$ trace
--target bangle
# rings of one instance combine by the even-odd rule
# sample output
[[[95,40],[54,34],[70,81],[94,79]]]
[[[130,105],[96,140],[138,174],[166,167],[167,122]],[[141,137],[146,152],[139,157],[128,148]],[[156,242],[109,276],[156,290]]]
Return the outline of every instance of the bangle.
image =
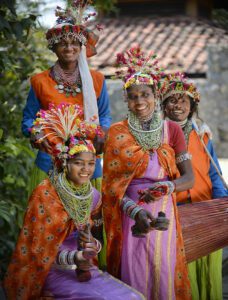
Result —
[[[130,215],[130,219],[131,217],[134,221],[135,219],[135,217],[138,212],[143,209],[142,207],[138,206],[136,206],[133,210]]]
[[[58,261],[60,265],[67,265],[67,256],[69,251],[68,250],[64,250],[60,252],[58,256]]]
[[[192,156],[191,154],[187,152],[187,153],[182,154],[176,157],[176,164],[178,164],[182,162],[187,160],[191,160]]]
[[[75,250],[71,251],[69,251],[67,257],[67,261],[69,265],[74,265],[75,264],[74,259],[75,255],[77,251]]]
[[[83,250],[82,252],[81,250],[77,252],[76,255],[76,259],[79,261],[86,261],[86,260],[83,255]]]
[[[102,248],[102,244],[100,242],[100,240],[99,242],[96,238],[95,241],[97,249],[97,253],[99,253],[100,252]]]
[[[171,194],[175,191],[176,187],[175,183],[172,181],[167,181],[168,187],[169,189],[168,194],[170,195]]]

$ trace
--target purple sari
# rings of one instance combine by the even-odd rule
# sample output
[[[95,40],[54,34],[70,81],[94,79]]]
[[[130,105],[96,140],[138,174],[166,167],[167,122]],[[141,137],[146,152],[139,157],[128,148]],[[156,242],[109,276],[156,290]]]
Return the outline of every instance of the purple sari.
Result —
[[[68,300],[134,300],[146,299],[141,294],[132,288],[105,272],[100,271],[96,266],[90,271],[92,276],[91,280],[84,282],[78,282],[75,272],[75,265],[69,266],[72,269],[63,269],[61,266],[53,265],[46,278],[42,293],[42,296],[50,296],[55,299]],[[60,250],[68,249],[69,251],[77,249],[77,238],[76,240],[77,231],[74,231],[67,237],[61,246]],[[94,189],[94,196],[92,210],[96,208],[100,196],[98,192]]]
[[[166,216],[170,221],[169,229],[166,231],[159,231],[155,230],[150,232],[143,238],[137,238],[132,236],[131,229],[135,222],[124,214],[122,214],[123,234],[123,244],[121,262],[121,280],[133,287],[143,294],[149,300],[171,300],[175,299],[174,281],[176,258],[176,226],[172,196],[165,196],[158,201],[148,204],[143,204],[143,208],[151,212],[154,217],[157,217],[159,211],[165,212]],[[139,196],[137,192],[140,189],[145,189],[151,186],[152,182],[169,180],[164,170],[159,164],[156,151],[151,157],[144,177],[139,179],[133,179],[126,192],[128,197],[137,202]]]

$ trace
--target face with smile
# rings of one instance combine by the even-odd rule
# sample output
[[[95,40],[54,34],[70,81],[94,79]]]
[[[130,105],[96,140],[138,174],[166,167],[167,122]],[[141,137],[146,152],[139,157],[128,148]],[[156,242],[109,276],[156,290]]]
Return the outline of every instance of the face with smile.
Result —
[[[165,109],[164,107],[165,114],[168,118],[174,121],[180,122],[183,121],[188,118],[189,115],[191,111],[191,104],[189,96],[185,94],[176,94],[171,96],[166,100]]]
[[[54,46],[54,51],[57,56],[59,60],[60,64],[67,65],[67,64],[76,63],[78,60],[81,49],[81,45],[79,41],[77,39],[71,38],[66,38],[64,39],[63,39],[58,43]]]
[[[73,184],[77,185],[81,185],[88,182],[91,178],[94,172],[95,168],[96,158],[95,154],[94,154],[90,152],[83,152],[78,154],[75,158],[70,159],[67,163],[67,179],[71,181]]]
[[[151,86],[146,85],[142,84],[143,85],[133,85],[128,88],[127,93],[127,98],[128,106],[129,110],[135,114],[140,120],[144,120],[145,119],[153,113],[155,106],[155,97]]]

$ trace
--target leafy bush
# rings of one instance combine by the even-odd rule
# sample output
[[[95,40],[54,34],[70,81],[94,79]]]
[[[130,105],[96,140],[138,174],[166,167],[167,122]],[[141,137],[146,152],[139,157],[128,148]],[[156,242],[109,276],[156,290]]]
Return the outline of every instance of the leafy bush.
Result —
[[[29,86],[29,76],[33,73],[39,71],[48,67],[47,59],[40,50],[43,33],[35,30],[35,15],[30,15],[26,17],[19,16],[16,14],[14,1],[5,1],[0,10],[0,93],[1,104],[0,117],[1,122],[0,127],[0,227],[0,254],[1,278],[4,273],[13,249],[20,228],[22,224],[24,212],[26,207],[28,195],[27,186],[29,172],[34,160],[34,154],[29,144],[28,140],[23,137],[21,131],[21,125],[22,111],[27,97]]]

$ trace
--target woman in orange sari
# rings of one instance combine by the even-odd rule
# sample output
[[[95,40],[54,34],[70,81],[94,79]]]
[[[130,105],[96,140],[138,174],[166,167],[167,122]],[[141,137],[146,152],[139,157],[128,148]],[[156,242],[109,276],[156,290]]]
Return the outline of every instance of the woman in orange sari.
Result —
[[[189,153],[192,155],[192,164],[195,177],[195,183],[193,187],[187,191],[177,193],[177,201],[178,205],[189,203],[202,201],[224,197],[228,196],[228,191],[223,182],[221,174],[221,170],[218,161],[211,139],[212,134],[208,126],[200,120],[196,123],[195,117],[200,99],[200,96],[195,85],[188,80],[180,73],[170,75],[164,79],[162,88],[164,113],[166,118],[176,122],[182,127]],[[222,250],[219,250],[188,264],[192,293],[193,300],[222,300]]]
[[[4,286],[8,300],[56,299],[83,300],[122,299],[143,300],[144,298],[141,294],[108,274],[99,270],[96,265],[96,257],[102,246],[102,218],[100,193],[91,186],[90,179],[94,173],[96,158],[96,151],[92,142],[96,134],[103,135],[100,127],[95,124],[81,121],[82,110],[76,105],[62,105],[57,107],[53,107],[46,111],[41,111],[34,127],[41,126],[51,147],[50,153],[54,159],[55,170],[49,177],[39,184],[30,197],[21,232],[12,259],[8,268],[4,282]]]
[[[126,72],[121,71],[116,74],[124,80],[124,87],[129,111],[129,115],[127,119],[112,125],[109,131],[105,146],[103,172],[104,170],[102,193],[105,226],[107,237],[107,263],[108,271],[139,291],[149,300],[186,299],[191,299],[190,285],[188,279],[184,248],[175,199],[175,192],[182,191],[192,187],[194,180],[190,162],[181,128],[173,122],[163,120],[159,111],[158,84],[160,77],[160,71],[153,56],[146,57],[139,47],[135,47],[123,54],[118,54],[117,58],[120,65],[128,68]],[[159,212],[163,212],[169,220],[169,226],[167,231],[160,231],[155,229],[165,229],[158,226],[156,217]],[[178,171],[182,175],[177,178]],[[166,220],[162,215],[162,220]]]

